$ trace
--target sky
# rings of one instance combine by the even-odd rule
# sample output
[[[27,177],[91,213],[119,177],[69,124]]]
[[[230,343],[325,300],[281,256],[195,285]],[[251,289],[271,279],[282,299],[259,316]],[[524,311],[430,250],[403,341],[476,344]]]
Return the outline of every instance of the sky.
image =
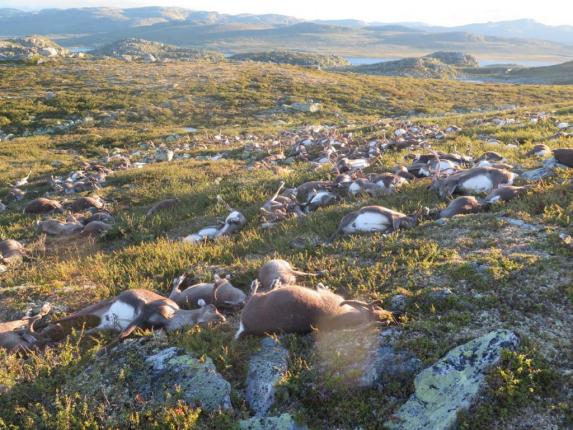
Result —
[[[174,6],[197,10],[204,10],[235,14],[242,13],[260,14],[265,13],[276,13],[306,19],[343,19],[352,18],[367,21],[392,22],[421,22],[437,25],[453,26],[479,22],[510,20],[528,18],[550,25],[573,25],[573,0],[473,0],[469,1],[459,0],[345,0],[0,0],[0,7],[6,7],[27,10],[34,10],[46,8],[63,8],[104,6],[124,8],[146,6]]]

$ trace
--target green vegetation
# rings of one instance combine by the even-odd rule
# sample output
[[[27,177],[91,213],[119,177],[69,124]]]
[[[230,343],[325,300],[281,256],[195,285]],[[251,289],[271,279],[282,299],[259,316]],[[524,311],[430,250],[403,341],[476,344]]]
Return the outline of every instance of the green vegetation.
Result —
[[[516,330],[524,339],[523,350],[505,353],[501,364],[490,372],[485,399],[460,421],[463,429],[477,422],[484,428],[511,428],[517,421],[548,422],[562,427],[571,416],[569,388],[555,389],[555,380],[563,369],[570,368],[571,298],[571,250],[558,239],[560,233],[573,234],[573,190],[570,185],[573,169],[562,169],[540,182],[521,199],[493,207],[489,212],[455,218],[442,225],[430,221],[391,235],[352,236],[324,245],[344,214],[365,204],[379,204],[410,214],[422,206],[443,207],[447,204],[426,188],[430,180],[415,181],[396,194],[375,198],[348,199],[301,219],[291,219],[268,231],[259,227],[258,210],[284,180],[289,188],[310,180],[332,178],[333,173],[302,162],[248,170],[253,161],[286,149],[271,142],[285,138],[280,133],[307,125],[334,125],[360,145],[389,134],[397,127],[387,117],[397,116],[424,124],[459,125],[463,131],[431,144],[437,150],[477,156],[492,149],[523,168],[535,168],[541,161],[525,155],[535,144],[544,143],[553,148],[571,146],[571,138],[555,136],[555,122],[573,122],[573,87],[481,85],[451,81],[365,76],[259,63],[187,63],[147,64],[100,60],[62,62],[48,66],[0,65],[0,129],[17,135],[16,139],[0,142],[0,197],[4,202],[10,184],[32,171],[25,201],[10,203],[9,210],[0,214],[0,237],[23,240],[32,254],[23,264],[0,275],[0,320],[9,320],[32,303],[52,302],[58,316],[131,288],[146,288],[167,294],[174,277],[189,269],[200,279],[210,279],[216,269],[233,274],[233,284],[246,292],[263,260],[272,256],[286,258],[303,271],[326,271],[321,281],[345,296],[366,300],[386,300],[398,293],[409,298],[397,345],[411,350],[428,366],[458,344],[498,327]],[[258,340],[231,341],[238,317],[229,314],[228,324],[181,331],[168,335],[168,343],[201,357],[208,356],[232,386],[233,412],[207,413],[176,401],[156,411],[136,399],[97,401],[81,389],[65,391],[111,336],[79,333],[64,343],[24,357],[0,353],[0,428],[231,428],[250,415],[244,399],[246,363]],[[112,231],[100,239],[64,240],[37,236],[32,229],[38,217],[22,214],[24,203],[47,192],[46,177],[68,173],[84,161],[101,157],[115,150],[134,151],[149,141],[170,146],[188,144],[188,158],[113,173],[98,194],[108,201],[117,221]],[[337,370],[349,357],[337,357],[330,372],[321,372],[322,359],[315,336],[284,336],[280,341],[290,351],[289,372],[280,385],[274,413],[290,412],[313,428],[379,428],[412,391],[410,384],[390,384],[380,389],[358,389],[342,383]],[[215,197],[219,194],[248,218],[247,227],[235,236],[195,246],[177,240],[228,213]],[[404,162],[405,152],[385,152],[367,172],[382,172]],[[181,204],[146,220],[144,214],[154,201],[179,196]],[[311,99],[324,105],[322,111],[312,114],[281,109],[281,105]],[[536,233],[505,222],[502,215],[544,226]],[[32,136],[71,119],[92,117],[68,129]],[[500,128],[489,121],[496,116],[517,118],[523,121]],[[529,112],[548,111],[553,117],[534,124],[528,121]],[[431,292],[448,287],[454,293],[445,300],[434,300]],[[230,136],[229,145],[216,141],[215,134]],[[487,144],[483,135],[495,136],[502,144]],[[246,150],[258,143],[256,158]],[[204,157],[224,152],[221,161]]]

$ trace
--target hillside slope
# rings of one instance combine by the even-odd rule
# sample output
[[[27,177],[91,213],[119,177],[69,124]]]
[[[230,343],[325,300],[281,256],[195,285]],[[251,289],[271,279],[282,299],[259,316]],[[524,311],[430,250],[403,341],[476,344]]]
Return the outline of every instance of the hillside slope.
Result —
[[[347,298],[380,304],[396,312],[392,326],[368,324],[352,329],[275,336],[279,346],[254,336],[233,339],[240,322],[238,309],[226,309],[226,321],[170,331],[137,330],[119,346],[109,346],[116,334],[87,332],[83,326],[64,340],[29,354],[11,354],[0,348],[0,425],[12,428],[154,428],[241,429],[254,414],[253,384],[267,394],[270,380],[276,391],[265,413],[290,429],[293,419],[312,429],[379,429],[397,422],[396,414],[415,391],[414,376],[455,349],[495,331],[509,338],[492,352],[491,343],[460,352],[428,377],[432,390],[446,379],[452,391],[438,399],[449,419],[461,429],[568,428],[572,402],[573,258],[573,168],[558,167],[540,182],[517,177],[514,184],[531,186],[510,202],[492,204],[475,213],[440,220],[424,219],[424,206],[441,212],[451,201],[428,188],[432,178],[420,177],[376,195],[343,193],[330,205],[266,226],[260,208],[282,184],[294,188],[310,181],[332,181],[338,176],[332,165],[320,162],[326,151],[337,151],[333,157],[367,157],[364,176],[386,174],[396,166],[410,166],[414,157],[434,150],[478,159],[483,155],[504,160],[516,174],[538,167],[544,160],[528,153],[541,143],[552,149],[572,147],[573,86],[481,85],[457,82],[333,73],[308,68],[261,63],[142,63],[105,60],[59,62],[53,65],[0,64],[0,197],[7,207],[0,214],[0,239],[11,238],[24,243],[28,254],[14,264],[2,258],[0,278],[0,322],[35,313],[45,301],[52,303],[53,312],[37,324],[36,329],[89,305],[132,288],[145,288],[167,296],[175,278],[186,272],[198,283],[231,273],[231,283],[247,294],[262,264],[269,258],[285,258],[297,268],[321,276],[300,278],[299,283],[314,290],[318,282]],[[381,205],[405,214],[418,214],[417,222],[394,231],[332,237],[342,219],[351,212],[368,205]],[[110,227],[103,235],[41,233],[37,222],[49,219],[79,223],[96,211],[74,203],[95,193],[104,200]],[[228,216],[230,206],[248,219],[240,232],[214,240],[188,244],[181,239]],[[24,207],[41,196],[63,203],[65,213],[24,214]],[[297,111],[284,106],[310,97],[324,108],[314,113]],[[481,363],[482,355],[490,365],[466,378],[463,370]],[[174,205],[148,215],[153,204],[173,198]],[[470,387],[459,408],[450,409],[459,390]],[[78,189],[63,188],[71,181]]]

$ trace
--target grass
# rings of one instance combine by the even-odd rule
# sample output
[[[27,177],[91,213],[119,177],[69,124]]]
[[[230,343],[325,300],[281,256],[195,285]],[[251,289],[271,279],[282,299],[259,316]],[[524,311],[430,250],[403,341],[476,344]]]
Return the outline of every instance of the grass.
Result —
[[[409,298],[398,345],[410,349],[428,366],[452,348],[497,326],[516,330],[528,340],[523,350],[505,354],[499,366],[491,370],[484,400],[461,419],[461,428],[489,428],[492,417],[501,417],[507,429],[526,407],[561,424],[572,414],[564,405],[569,399],[550,383],[563,367],[572,365],[566,354],[571,312],[571,250],[557,240],[559,231],[572,234],[573,192],[569,185],[573,171],[562,169],[516,201],[492,207],[491,211],[450,220],[445,226],[427,221],[413,229],[387,235],[353,236],[320,246],[331,235],[343,215],[365,204],[380,204],[409,214],[422,206],[443,207],[447,204],[427,189],[428,181],[420,180],[387,197],[348,199],[301,219],[287,220],[269,231],[259,228],[258,209],[283,180],[291,187],[309,180],[332,178],[331,172],[299,162],[274,170],[263,168],[246,170],[256,159],[281,150],[272,144],[284,131],[308,124],[336,124],[361,145],[396,128],[387,117],[397,115],[423,124],[458,125],[464,130],[457,135],[431,144],[436,149],[476,156],[493,149],[523,168],[534,168],[540,162],[525,155],[537,142],[554,147],[571,147],[570,138],[552,139],[555,121],[573,121],[572,87],[507,86],[335,74],[289,66],[258,64],[128,64],[111,61],[67,62],[50,66],[0,66],[0,129],[19,134],[78,116],[93,116],[94,122],[57,134],[20,137],[0,144],[0,196],[4,196],[13,181],[32,171],[25,201],[10,204],[10,210],[0,214],[0,237],[22,240],[33,251],[30,259],[0,276],[0,319],[7,320],[34,303],[53,302],[58,316],[130,288],[146,288],[167,294],[173,277],[189,269],[201,279],[210,279],[216,270],[233,274],[233,284],[246,291],[265,258],[282,256],[302,271],[326,271],[321,281],[343,295],[364,300],[386,300],[398,292]],[[247,363],[259,340],[231,341],[237,317],[229,315],[229,324],[205,329],[194,328],[169,335],[167,342],[200,357],[209,356],[233,388],[234,411],[210,414],[176,402],[156,411],[112,402],[106,409],[80,389],[64,392],[108,338],[79,335],[42,353],[19,357],[0,351],[0,428],[231,428],[249,415],[244,396]],[[189,158],[115,173],[98,193],[109,202],[117,221],[113,231],[99,240],[69,241],[38,237],[32,229],[37,217],[22,214],[24,202],[48,191],[41,178],[69,173],[81,161],[100,157],[113,150],[133,151],[149,140],[171,146],[187,143]],[[410,384],[390,384],[382,389],[357,390],[336,377],[337,366],[344,367],[344,361],[334,361],[332,374],[320,372],[321,357],[313,337],[287,336],[280,340],[290,351],[289,372],[280,385],[275,413],[290,412],[314,428],[378,428],[413,390]],[[177,240],[227,214],[227,208],[217,203],[217,193],[247,216],[248,226],[234,237],[195,246]],[[275,110],[283,102],[311,99],[323,103],[323,110],[313,115]],[[148,219],[143,216],[154,201],[179,196],[182,204]],[[386,152],[369,171],[382,172],[403,161],[404,152]],[[499,218],[505,215],[544,227],[535,233],[512,226]],[[523,122],[500,128],[487,122],[496,115],[522,118]],[[544,109],[555,118],[530,125],[526,114]],[[220,131],[243,139],[225,146],[212,138]],[[448,287],[454,294],[445,300],[435,301],[430,292]],[[228,156],[218,161],[196,158],[223,152]],[[496,136],[504,145],[485,144],[484,135]],[[255,157],[245,149],[255,141],[261,148]],[[114,112],[116,118],[105,122],[102,113]],[[198,127],[198,134],[184,132],[186,126]],[[49,103],[44,96],[49,90],[57,95]],[[174,143],[167,138],[175,133],[181,138]]]

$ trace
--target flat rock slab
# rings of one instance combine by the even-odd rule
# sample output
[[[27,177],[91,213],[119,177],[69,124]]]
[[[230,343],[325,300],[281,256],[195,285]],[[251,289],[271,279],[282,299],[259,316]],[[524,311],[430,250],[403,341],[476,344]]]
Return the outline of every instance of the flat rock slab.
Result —
[[[246,399],[250,407],[256,416],[265,416],[273,405],[276,391],[275,387],[277,383],[286,373],[288,369],[288,351],[271,338],[267,337],[261,341],[261,349],[250,358],[247,379]]]
[[[78,392],[96,402],[107,402],[106,399],[114,399],[113,405],[127,405],[136,409],[143,402],[152,407],[161,407],[181,399],[190,404],[208,411],[231,409],[231,385],[219,374],[210,358],[198,359],[179,348],[169,347],[166,336],[159,332],[152,336],[135,339],[129,339],[88,365],[78,376],[66,382],[63,388],[63,392]],[[109,410],[110,416],[115,412],[112,405]]]
[[[296,423],[290,414],[283,414],[277,417],[254,417],[250,419],[240,421],[239,426],[241,430],[306,430],[308,427]]]
[[[394,415],[392,420],[386,423],[387,427],[394,430],[444,430],[454,428],[459,411],[469,408],[476,398],[485,381],[485,371],[500,360],[502,349],[507,348],[513,349],[519,344],[519,338],[514,332],[506,330],[496,330],[453,349],[432,366],[421,371],[414,380],[415,392],[408,400]]]
[[[181,392],[184,399],[191,404],[198,404],[203,408],[210,411],[220,409],[231,409],[231,403],[230,399],[231,385],[217,372],[212,360],[208,357],[202,361],[187,354],[183,350],[172,347],[160,351],[156,354],[146,358],[145,362],[149,365],[149,385],[155,394],[173,390],[176,386]]]

